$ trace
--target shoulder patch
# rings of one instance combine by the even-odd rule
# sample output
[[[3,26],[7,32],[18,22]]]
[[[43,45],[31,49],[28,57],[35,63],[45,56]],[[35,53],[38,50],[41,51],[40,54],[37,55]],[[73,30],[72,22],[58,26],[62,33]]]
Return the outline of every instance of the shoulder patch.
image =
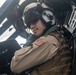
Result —
[[[38,39],[33,43],[38,46],[39,46],[46,42],[47,41],[41,38],[39,39]]]

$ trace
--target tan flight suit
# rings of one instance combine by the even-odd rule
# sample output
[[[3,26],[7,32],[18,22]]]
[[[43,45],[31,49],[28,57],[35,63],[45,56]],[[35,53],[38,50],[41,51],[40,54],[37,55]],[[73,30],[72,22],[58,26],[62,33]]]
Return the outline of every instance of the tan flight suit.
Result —
[[[60,34],[50,34],[56,37],[61,43],[61,47],[57,50],[57,52],[52,58],[45,62],[35,67],[36,68],[32,71],[31,75],[71,75],[71,65],[72,67],[71,60],[72,62],[70,50],[68,46],[65,41],[65,40],[62,39],[59,35]]]
[[[30,68],[34,66],[36,66],[36,68],[31,74],[32,75],[70,75],[68,74],[72,71],[70,70],[71,62],[70,51],[68,49],[68,45],[64,44],[65,42],[58,34],[56,35],[55,33],[55,36],[52,34],[44,36],[43,36],[36,40],[33,44],[33,45],[26,48],[21,49],[15,52],[13,59],[12,57],[11,66],[11,71],[15,73],[21,73],[21,72]],[[39,65],[37,66],[35,65]]]

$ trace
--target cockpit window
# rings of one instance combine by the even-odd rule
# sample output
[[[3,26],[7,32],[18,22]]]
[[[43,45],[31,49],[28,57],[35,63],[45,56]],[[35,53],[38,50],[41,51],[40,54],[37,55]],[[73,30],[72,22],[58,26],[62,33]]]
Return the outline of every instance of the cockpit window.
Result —
[[[4,4],[6,0],[0,0],[0,7]]]

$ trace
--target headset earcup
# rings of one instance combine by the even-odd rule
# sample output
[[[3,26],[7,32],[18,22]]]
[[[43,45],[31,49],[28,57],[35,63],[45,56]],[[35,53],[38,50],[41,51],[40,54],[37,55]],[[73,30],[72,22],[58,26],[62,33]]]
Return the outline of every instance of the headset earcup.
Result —
[[[51,11],[49,10],[44,10],[41,15],[42,15],[43,20],[47,23],[50,22],[51,22],[52,25],[56,24],[55,23],[55,17]]]

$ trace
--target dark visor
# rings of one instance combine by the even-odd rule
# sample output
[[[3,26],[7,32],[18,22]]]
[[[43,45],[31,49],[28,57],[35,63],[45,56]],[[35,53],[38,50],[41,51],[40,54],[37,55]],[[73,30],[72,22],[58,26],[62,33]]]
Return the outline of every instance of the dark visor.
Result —
[[[35,24],[40,18],[41,17],[39,13],[36,11],[29,11],[25,13],[27,14],[25,16],[24,14],[25,23],[28,25],[26,26],[30,28],[31,23],[32,24]]]

